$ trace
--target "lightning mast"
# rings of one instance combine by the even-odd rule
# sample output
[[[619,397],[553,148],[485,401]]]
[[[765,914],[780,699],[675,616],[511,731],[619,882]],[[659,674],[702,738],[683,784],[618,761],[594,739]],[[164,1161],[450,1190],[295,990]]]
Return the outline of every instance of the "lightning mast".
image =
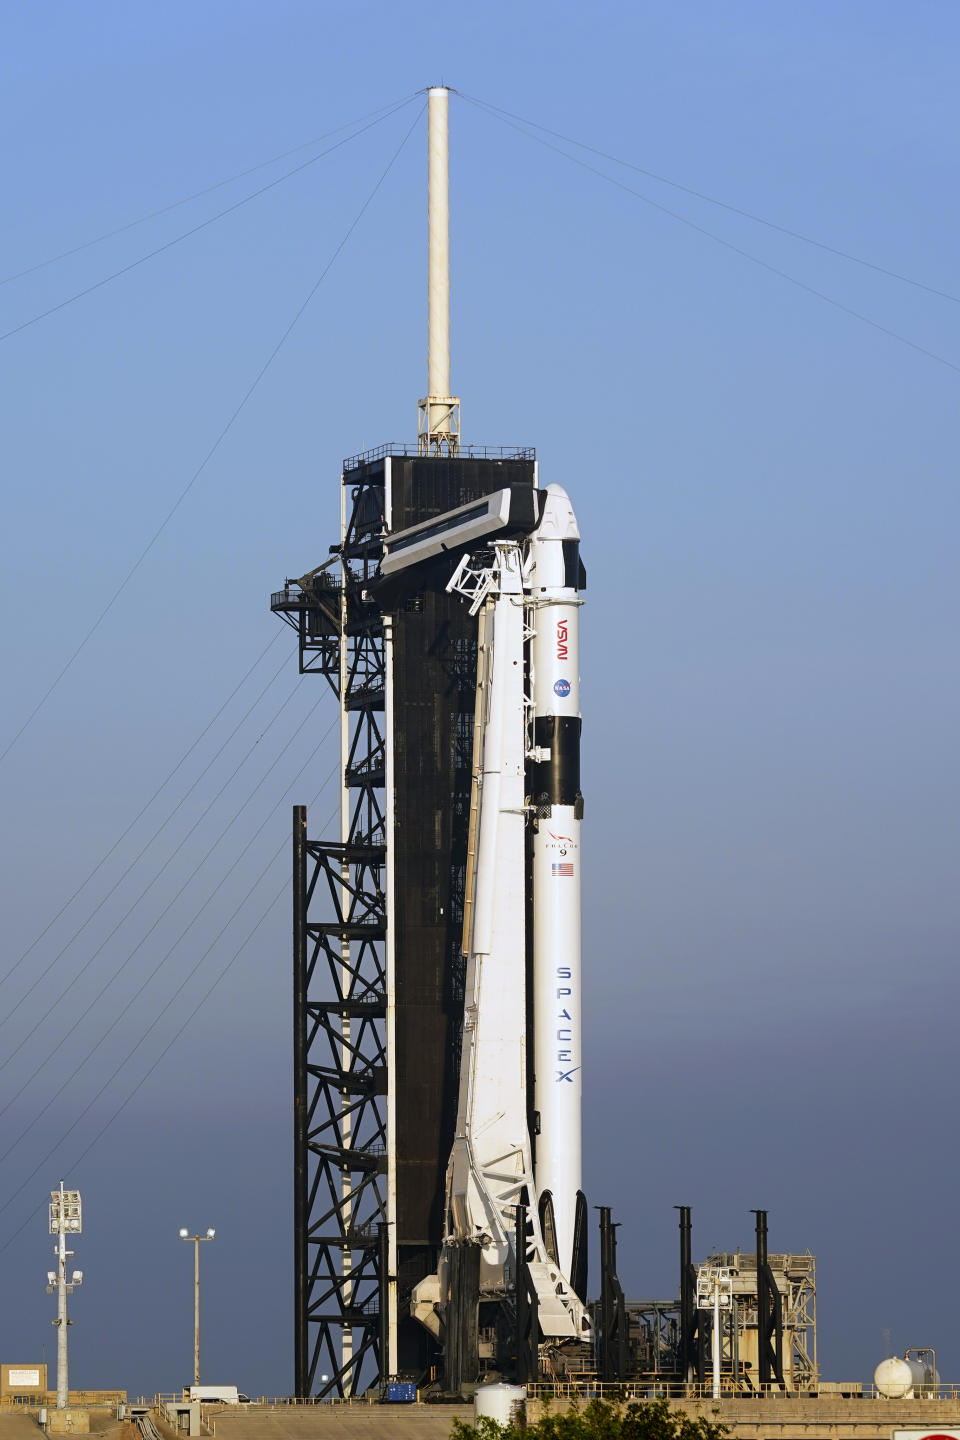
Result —
[[[444,87],[433,87],[428,92],[428,394],[419,401],[418,447],[420,455],[457,456],[460,445],[460,401],[450,394],[449,154],[449,90]]]

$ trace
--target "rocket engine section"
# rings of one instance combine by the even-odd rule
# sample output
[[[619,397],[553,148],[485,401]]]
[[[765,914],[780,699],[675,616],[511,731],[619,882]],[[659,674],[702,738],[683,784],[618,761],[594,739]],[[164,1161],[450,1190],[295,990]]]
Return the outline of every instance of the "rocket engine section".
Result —
[[[548,1251],[582,1297],[586,1288],[586,1201],[581,1189],[581,924],[580,834],[583,809],[580,776],[579,612],[585,577],[579,555],[580,535],[571,503],[560,485],[548,486],[542,519],[530,542],[529,599],[534,633],[531,645],[533,716],[528,784],[533,820],[533,955],[535,1110],[535,1174],[541,1226]]]

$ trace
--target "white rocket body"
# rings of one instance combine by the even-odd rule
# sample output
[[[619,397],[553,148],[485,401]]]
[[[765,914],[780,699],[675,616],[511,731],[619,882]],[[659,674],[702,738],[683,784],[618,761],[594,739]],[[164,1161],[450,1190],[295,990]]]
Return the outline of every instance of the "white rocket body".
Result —
[[[570,501],[560,486],[548,487],[536,528],[522,539],[495,540],[476,568],[466,552],[445,588],[462,596],[479,617],[477,701],[471,831],[468,846],[464,938],[467,972],[456,1132],[447,1172],[447,1231],[437,1274],[426,1278],[412,1290],[411,1312],[436,1335],[465,1246],[479,1246],[479,1293],[491,1299],[518,1285],[516,1205],[527,1206],[525,1275],[536,1296],[538,1329],[548,1339],[584,1338],[591,1330],[584,1299],[585,1202],[581,1193],[580,838],[579,534]],[[411,532],[393,536],[394,570],[419,563]],[[532,882],[533,954],[527,956],[527,879]],[[527,1095],[531,1024],[535,1075],[533,1106]],[[447,544],[457,545],[458,525],[437,517]],[[531,1107],[540,1117],[533,1137],[528,1123]],[[532,876],[528,876],[528,834],[532,827]],[[532,968],[532,1008],[528,1009],[528,961]]]
[[[483,708],[481,769],[477,779],[479,819],[477,830],[475,897],[468,941],[461,1071],[456,1134],[448,1171],[448,1207],[452,1233],[460,1240],[485,1240],[481,1256],[481,1287],[503,1290],[510,1264],[513,1206],[524,1187],[531,1191],[533,1182],[526,1105],[526,1017],[524,968],[517,955],[517,936],[522,933],[524,909],[525,791],[524,739],[523,610],[520,548],[515,545],[496,546],[497,599],[481,615],[478,702]]]
[[[535,1142],[535,1180],[543,1214],[545,1197],[551,1201],[558,1262],[565,1274],[572,1274],[579,1194],[582,1186],[581,1131],[582,1046],[581,1039],[581,820],[583,807],[580,793],[579,560],[579,531],[571,503],[561,486],[549,485],[542,520],[530,543],[529,596],[535,633],[531,645],[534,762],[531,769],[530,801],[535,813],[533,848],[533,1013],[535,1076],[534,1108],[540,1120]]]

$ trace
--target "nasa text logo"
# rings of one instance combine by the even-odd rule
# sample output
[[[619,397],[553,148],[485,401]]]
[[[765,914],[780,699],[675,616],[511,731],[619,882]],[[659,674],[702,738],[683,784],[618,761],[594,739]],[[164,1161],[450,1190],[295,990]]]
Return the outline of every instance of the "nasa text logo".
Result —
[[[565,698],[570,694],[571,686],[569,680],[562,678],[555,682],[553,688],[556,695],[561,698]]]

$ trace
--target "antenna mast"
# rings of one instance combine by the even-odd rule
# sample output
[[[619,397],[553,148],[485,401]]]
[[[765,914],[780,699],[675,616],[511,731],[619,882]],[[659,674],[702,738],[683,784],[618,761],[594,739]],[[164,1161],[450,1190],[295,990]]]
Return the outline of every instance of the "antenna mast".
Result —
[[[428,92],[428,393],[419,403],[418,446],[420,455],[456,456],[459,452],[460,400],[450,394],[450,328],[448,87],[432,87]]]

